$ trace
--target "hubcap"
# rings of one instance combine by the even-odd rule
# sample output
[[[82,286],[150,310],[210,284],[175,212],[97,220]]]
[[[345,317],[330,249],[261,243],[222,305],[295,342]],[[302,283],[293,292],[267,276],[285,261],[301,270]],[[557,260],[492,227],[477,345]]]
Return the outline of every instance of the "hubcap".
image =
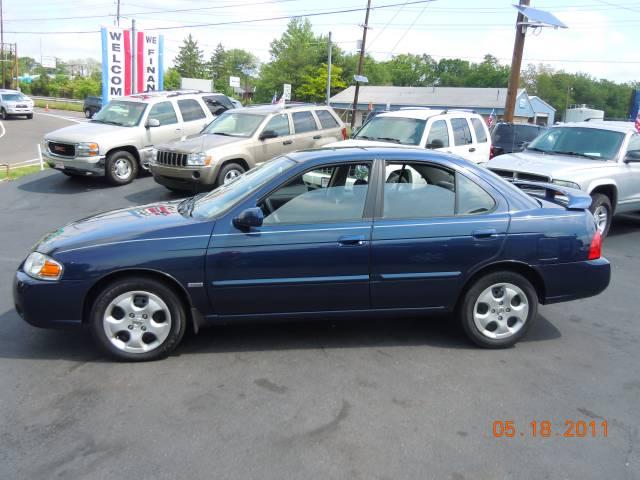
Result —
[[[526,295],[518,286],[508,283],[499,283],[487,288],[478,296],[473,309],[473,319],[476,327],[481,334],[492,339],[502,339],[507,338],[515,334],[525,325],[529,311],[529,305]]]
[[[125,159],[118,159],[114,165],[114,172],[117,177],[124,180],[128,179],[131,174],[132,169],[129,161]]]
[[[607,208],[603,205],[598,206],[593,213],[594,219],[596,223],[596,226],[600,234],[603,234],[606,228],[608,222],[608,218],[609,214]]]
[[[153,350],[161,345],[169,335],[171,328],[171,315],[168,307],[162,299],[153,293],[142,291],[131,291],[120,295],[110,302],[105,311],[103,318],[103,325],[105,333],[110,342],[118,349],[128,353],[143,353]]]
[[[231,169],[233,170],[228,171],[225,176],[223,180],[223,184],[227,184],[233,181],[243,173],[236,169]]]

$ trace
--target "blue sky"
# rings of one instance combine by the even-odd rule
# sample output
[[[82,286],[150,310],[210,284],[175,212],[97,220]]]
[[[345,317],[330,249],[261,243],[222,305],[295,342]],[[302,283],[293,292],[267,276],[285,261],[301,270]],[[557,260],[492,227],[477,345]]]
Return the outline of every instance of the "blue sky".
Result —
[[[489,52],[509,64],[512,50],[516,11],[508,0],[436,0],[427,4],[408,5],[372,11],[367,50],[380,60],[402,53],[427,53],[437,58],[444,56],[479,60]],[[637,33],[640,29],[640,0],[531,0],[532,6],[551,11],[569,26],[568,30],[545,29],[527,37],[524,63],[546,63],[557,69],[585,72],[599,78],[607,78],[617,81],[640,81],[640,59]],[[43,34],[38,32],[72,32],[97,30],[102,25],[112,25],[116,9],[115,0],[4,0],[5,41],[18,41],[18,53],[39,58],[40,54],[68,59],[91,57],[100,59],[100,38],[98,33]],[[295,15],[303,16],[307,13],[365,7],[367,0],[221,0],[214,2],[191,0],[121,0],[122,25],[129,25],[133,13],[139,28],[180,27],[191,24],[223,22]],[[287,19],[248,24],[165,30],[166,57],[170,64],[184,38],[189,32],[197,39],[208,56],[220,41],[226,48],[245,48],[266,62],[269,56],[269,42],[284,31]],[[334,39],[343,50],[355,51],[365,16],[363,11],[310,18],[315,30],[324,33],[332,31]],[[372,5],[403,4],[405,0],[373,0]],[[57,17],[75,17],[89,15],[102,17],[65,20]],[[196,11],[156,13],[176,9],[201,9]],[[19,34],[10,32],[35,32]]]

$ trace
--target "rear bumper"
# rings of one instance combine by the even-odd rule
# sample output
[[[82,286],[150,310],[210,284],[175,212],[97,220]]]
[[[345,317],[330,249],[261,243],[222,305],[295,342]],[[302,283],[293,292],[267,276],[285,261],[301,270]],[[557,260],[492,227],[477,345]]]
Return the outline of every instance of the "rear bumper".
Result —
[[[597,295],[605,290],[610,283],[611,271],[610,263],[604,257],[596,260],[552,265],[543,265],[536,267],[543,279],[545,287],[544,304],[550,304],[590,297]]]

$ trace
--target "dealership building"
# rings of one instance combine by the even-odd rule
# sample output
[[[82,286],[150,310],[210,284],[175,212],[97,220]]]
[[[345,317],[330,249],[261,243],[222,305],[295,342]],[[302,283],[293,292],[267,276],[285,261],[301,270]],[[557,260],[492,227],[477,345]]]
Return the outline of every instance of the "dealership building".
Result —
[[[360,86],[355,125],[359,126],[370,111],[396,110],[411,107],[442,109],[466,109],[473,110],[485,117],[489,117],[493,113],[498,120],[503,117],[507,88],[426,87],[368,86]],[[515,122],[529,122],[544,125],[552,125],[555,120],[555,109],[538,97],[528,95],[525,89],[518,89],[514,117]],[[354,96],[355,87],[351,86],[331,98],[331,105],[346,123],[350,122]]]

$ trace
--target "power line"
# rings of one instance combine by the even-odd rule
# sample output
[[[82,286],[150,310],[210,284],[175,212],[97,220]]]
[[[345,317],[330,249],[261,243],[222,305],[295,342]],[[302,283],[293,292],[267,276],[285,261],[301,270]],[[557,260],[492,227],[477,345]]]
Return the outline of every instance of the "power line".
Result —
[[[392,49],[391,52],[393,53],[402,40],[403,40],[408,33],[410,31],[429,5],[430,4],[426,4],[410,25],[403,33]]]

